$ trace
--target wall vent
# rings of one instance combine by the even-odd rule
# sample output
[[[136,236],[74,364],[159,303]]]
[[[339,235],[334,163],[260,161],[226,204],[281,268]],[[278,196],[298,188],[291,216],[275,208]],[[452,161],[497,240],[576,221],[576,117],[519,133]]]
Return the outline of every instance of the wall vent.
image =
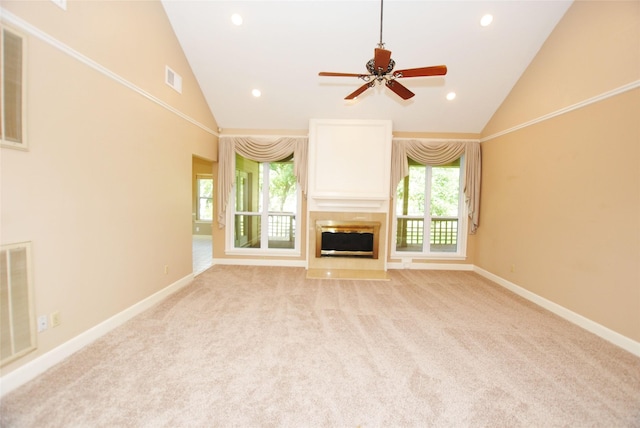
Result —
[[[2,245],[0,252],[0,365],[3,365],[22,356],[36,348],[36,327],[33,303],[33,294],[31,280],[31,242]]]
[[[171,87],[179,93],[182,93],[182,80],[181,76],[177,74],[177,73],[167,66],[166,65],[165,72],[165,83]]]

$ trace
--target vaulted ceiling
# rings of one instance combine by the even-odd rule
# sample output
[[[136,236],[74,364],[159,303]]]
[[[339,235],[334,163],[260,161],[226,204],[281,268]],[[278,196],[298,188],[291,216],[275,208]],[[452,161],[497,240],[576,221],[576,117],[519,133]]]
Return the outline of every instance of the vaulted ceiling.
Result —
[[[449,68],[446,76],[405,78],[400,82],[417,95],[405,101],[382,85],[367,90],[355,100],[349,101],[343,99],[365,82],[355,77],[319,77],[319,71],[366,73],[365,63],[371,59],[380,40],[381,6],[380,1],[210,1],[162,0],[166,12],[213,114],[221,128],[253,130],[303,130],[308,128],[309,119],[391,119],[395,131],[426,132],[480,133],[529,64],[572,2],[561,0],[448,1],[386,0],[383,5],[382,40],[396,63],[396,70],[444,64]],[[493,22],[487,27],[480,26],[480,18],[486,14],[493,15]],[[236,13],[243,17],[242,26],[233,24],[230,17]],[[456,92],[456,99],[446,100],[446,94]],[[253,88],[261,91],[261,97],[252,96]]]

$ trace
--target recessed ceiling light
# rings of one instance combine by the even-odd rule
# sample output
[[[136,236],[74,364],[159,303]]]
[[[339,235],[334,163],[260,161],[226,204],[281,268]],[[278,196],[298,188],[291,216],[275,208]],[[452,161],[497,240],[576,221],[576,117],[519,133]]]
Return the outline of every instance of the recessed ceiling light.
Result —
[[[450,101],[456,98],[456,93],[454,92],[450,92],[446,95],[446,99]]]
[[[242,15],[235,13],[231,16],[231,19],[232,23],[238,26],[242,25],[243,21]]]
[[[252,95],[257,98],[261,96],[261,91],[258,89],[253,89],[252,91]]]
[[[485,27],[489,26],[492,22],[493,20],[493,16],[490,14],[486,14],[481,18],[480,22],[481,26]]]

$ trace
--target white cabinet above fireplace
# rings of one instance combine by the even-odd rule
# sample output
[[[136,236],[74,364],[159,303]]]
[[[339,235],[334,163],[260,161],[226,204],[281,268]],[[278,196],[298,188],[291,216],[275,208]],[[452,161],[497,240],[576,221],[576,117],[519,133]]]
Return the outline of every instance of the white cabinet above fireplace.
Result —
[[[312,119],[310,123],[309,148],[308,210],[313,211],[349,211],[388,212],[390,180],[392,128],[391,120],[346,120]]]

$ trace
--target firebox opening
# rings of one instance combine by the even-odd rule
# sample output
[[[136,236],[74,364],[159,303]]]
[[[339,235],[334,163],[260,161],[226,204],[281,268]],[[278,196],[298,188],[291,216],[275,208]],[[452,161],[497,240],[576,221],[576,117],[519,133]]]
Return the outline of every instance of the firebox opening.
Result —
[[[379,222],[360,222],[358,223],[350,222],[319,221],[316,225],[316,257],[346,257],[367,258],[378,259]]]
[[[338,256],[373,257],[373,233],[349,232],[323,232],[321,242],[321,256]]]

